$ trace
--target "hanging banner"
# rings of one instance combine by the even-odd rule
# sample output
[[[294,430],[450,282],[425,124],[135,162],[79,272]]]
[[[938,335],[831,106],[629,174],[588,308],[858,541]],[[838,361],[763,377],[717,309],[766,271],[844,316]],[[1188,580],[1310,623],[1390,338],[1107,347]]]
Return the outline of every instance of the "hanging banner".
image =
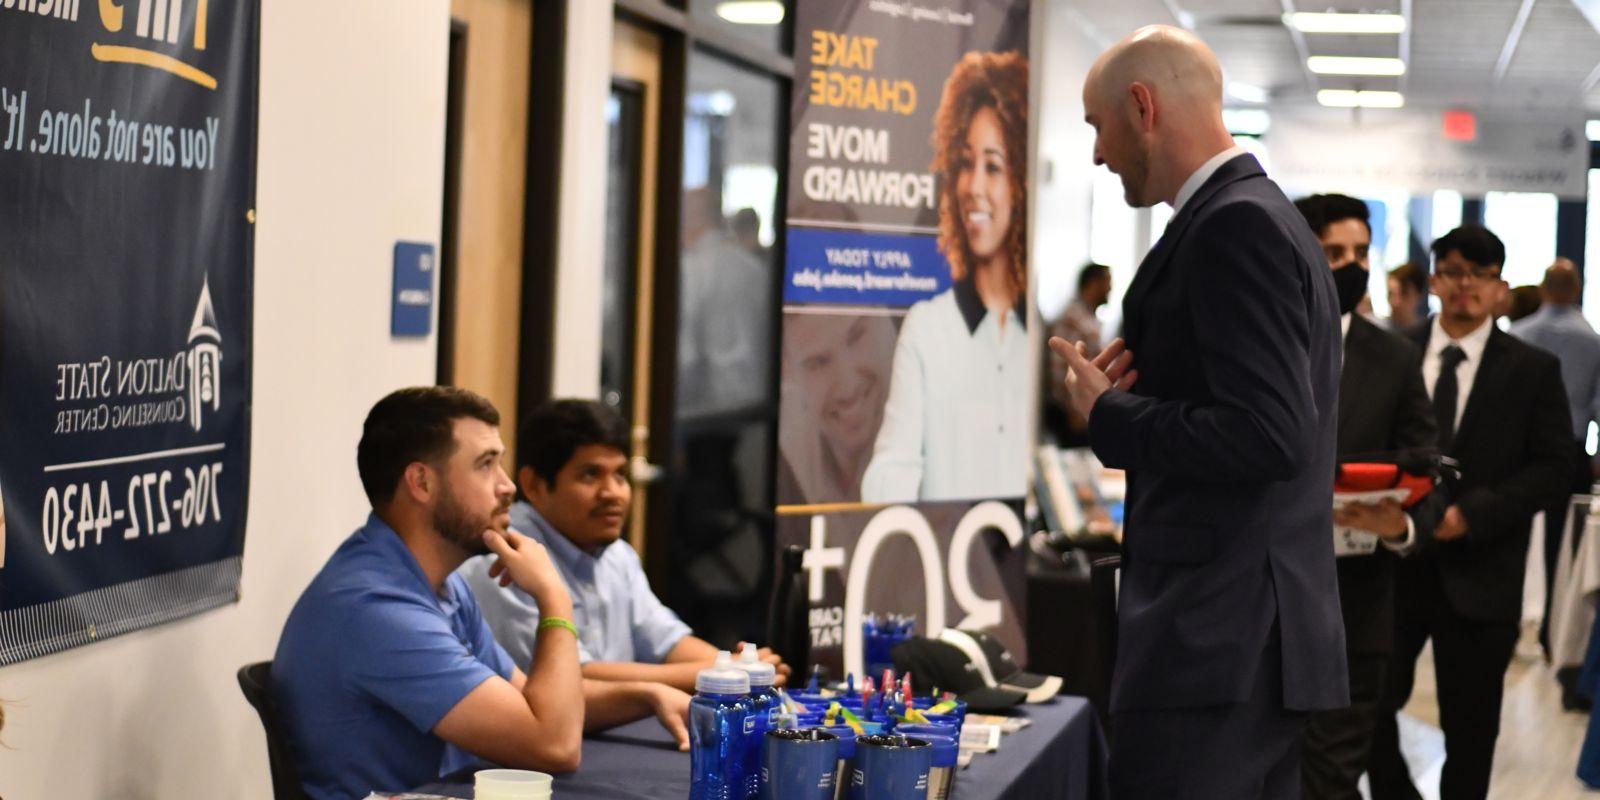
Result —
[[[258,76],[258,4],[252,0],[5,0],[0,3],[0,227],[0,570],[0,665],[33,658],[237,602],[246,517],[251,396],[252,273]]]
[[[1013,605],[998,595],[1013,570],[1008,549],[1021,539],[1020,513],[1031,446],[1032,374],[1041,357],[1030,349],[1026,321],[1030,119],[1027,0],[957,0],[935,4],[894,0],[798,0],[795,9],[795,75],[790,138],[778,478],[778,544],[807,547],[809,563],[842,570],[826,583],[815,569],[811,582],[813,662],[860,672],[860,613],[918,614],[920,634],[936,633],[945,623],[992,627],[1012,651],[1022,656],[1021,626]],[[923,581],[899,581],[901,556],[880,554],[880,544],[921,560]],[[960,533],[962,519],[983,521],[969,534]],[[1005,546],[973,547],[997,535]]]
[[[1469,197],[1481,197],[1489,192],[1553,193],[1566,200],[1585,199],[1590,150],[1581,113],[1558,115],[1475,116],[1469,129],[1447,136],[1441,111],[1363,109],[1358,116],[1341,109],[1308,108],[1274,112],[1270,129],[1264,136],[1273,178],[1283,185],[1326,191],[1370,192],[1376,187],[1403,190],[1413,195],[1427,195],[1437,190],[1452,190]]]

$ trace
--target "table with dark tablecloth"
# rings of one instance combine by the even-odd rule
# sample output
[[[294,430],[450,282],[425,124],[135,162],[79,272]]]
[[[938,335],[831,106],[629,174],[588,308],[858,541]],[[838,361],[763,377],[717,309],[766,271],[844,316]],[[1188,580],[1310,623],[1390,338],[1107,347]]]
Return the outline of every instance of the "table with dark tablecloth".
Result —
[[[976,755],[968,768],[958,772],[952,796],[964,800],[1101,800],[1108,796],[1105,787],[1105,744],[1098,722],[1085,698],[1064,696],[1044,704],[1024,706],[1019,712],[1033,721],[1028,727],[1003,737],[998,753]],[[580,771],[555,778],[554,791],[557,800],[632,800],[636,798],[685,798],[689,791],[689,756],[676,750],[664,729],[650,718],[585,738]],[[446,782],[417,788],[417,792],[471,799],[471,775],[456,776]]]

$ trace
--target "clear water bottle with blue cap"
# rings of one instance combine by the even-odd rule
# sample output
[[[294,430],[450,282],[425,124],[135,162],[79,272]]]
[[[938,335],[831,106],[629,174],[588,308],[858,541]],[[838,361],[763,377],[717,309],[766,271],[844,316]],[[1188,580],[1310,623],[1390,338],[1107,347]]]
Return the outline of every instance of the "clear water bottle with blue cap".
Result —
[[[754,644],[746,643],[740,659],[734,665],[747,673],[749,678],[749,691],[748,695],[750,722],[746,727],[750,732],[745,755],[745,799],[755,800],[763,795],[761,768],[765,732],[775,727],[775,719],[779,710],[779,700],[774,685],[776,677],[775,667],[759,658],[758,649]]]
[[[714,665],[697,673],[695,696],[690,700],[689,723],[691,766],[690,800],[744,800],[747,783],[745,777],[747,742],[754,721],[749,712],[750,675],[734,665],[729,651],[718,651]]]

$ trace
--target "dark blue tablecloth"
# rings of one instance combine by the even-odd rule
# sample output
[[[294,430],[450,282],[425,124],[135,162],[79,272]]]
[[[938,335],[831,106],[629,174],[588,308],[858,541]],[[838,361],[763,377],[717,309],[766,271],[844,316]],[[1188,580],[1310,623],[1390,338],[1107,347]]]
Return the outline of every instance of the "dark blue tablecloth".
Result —
[[[970,766],[957,774],[953,796],[965,800],[1102,800],[1108,796],[1105,781],[1105,743],[1096,718],[1085,698],[1061,697],[1049,703],[1025,706],[1021,713],[1033,721],[1027,728],[1004,737],[999,752],[975,756]],[[632,800],[636,798],[686,798],[689,790],[689,756],[674,749],[668,734],[651,718],[586,738],[579,772],[555,778],[554,795],[557,800]],[[455,781],[420,787],[415,791],[459,798],[472,798],[470,774]]]

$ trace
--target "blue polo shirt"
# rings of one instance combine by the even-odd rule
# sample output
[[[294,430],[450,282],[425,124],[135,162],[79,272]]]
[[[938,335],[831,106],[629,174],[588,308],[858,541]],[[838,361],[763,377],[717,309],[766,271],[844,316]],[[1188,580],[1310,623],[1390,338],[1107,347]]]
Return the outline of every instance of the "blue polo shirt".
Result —
[[[314,800],[363,799],[372,791],[413,789],[470,762],[469,756],[430,733],[443,716],[476,687],[493,676],[510,679],[515,669],[507,654],[495,642],[462,578],[452,574],[436,595],[415,559],[392,528],[374,515],[339,547],[298,600],[285,625],[272,668],[272,688],[283,717],[307,795]]]

